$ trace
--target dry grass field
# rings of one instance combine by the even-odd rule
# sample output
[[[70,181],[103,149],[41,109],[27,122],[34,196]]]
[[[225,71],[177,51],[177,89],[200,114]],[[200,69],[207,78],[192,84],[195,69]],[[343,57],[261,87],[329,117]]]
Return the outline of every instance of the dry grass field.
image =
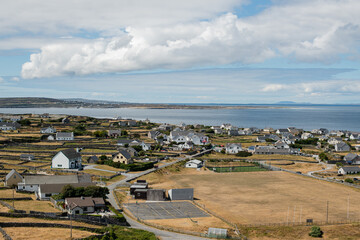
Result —
[[[148,179],[152,188],[162,188],[166,189],[187,187],[194,188],[195,196],[200,204],[235,223],[242,224],[267,223],[274,222],[286,222],[288,216],[289,221],[300,221],[300,215],[302,222],[311,217],[315,221],[326,221],[326,202],[329,201],[329,220],[342,220],[346,219],[347,205],[348,195],[350,200],[350,218],[355,219],[360,218],[360,205],[356,204],[360,196],[360,190],[355,189],[338,184],[326,182],[294,174],[283,172],[256,172],[234,173],[216,173],[209,171],[195,171],[186,170],[176,174],[158,174],[154,173],[142,178]]]
[[[214,153],[210,153],[212,154],[208,154],[201,157],[201,159],[251,159],[268,160],[272,159],[281,160],[290,160],[309,161],[315,161],[314,158],[301,156],[293,155],[276,155],[278,154],[270,155],[262,155],[258,154],[243,158],[244,157],[238,157],[235,155],[230,154]]]
[[[14,197],[30,197],[34,199],[34,194],[20,193],[18,193],[12,189],[4,189],[0,190],[0,198],[11,198],[13,197],[13,193],[14,193]]]
[[[272,162],[265,162],[268,164],[270,163],[271,165],[284,169],[294,171],[299,171],[305,174],[311,171],[316,171],[324,169],[324,166],[316,163],[309,163],[295,162],[294,164],[290,165],[283,165],[281,164],[285,164],[280,161],[275,162],[271,161]],[[286,162],[288,161],[283,161]]]
[[[85,169],[87,170],[83,170],[82,172],[95,175],[104,176],[111,176],[115,174],[115,173],[104,171],[92,169]]]
[[[14,240],[29,240],[50,239],[54,240],[65,239],[70,239],[70,229],[60,228],[42,228],[20,227],[22,228],[14,227],[10,227],[8,228],[4,228],[4,229],[10,237]],[[76,239],[79,238],[84,238],[89,236],[94,235],[94,233],[73,229],[72,232],[72,237]]]
[[[14,204],[15,209],[20,210],[30,211],[30,210],[34,211],[49,212],[59,212],[61,211],[55,208],[54,208],[50,201],[29,200],[24,201],[15,201]],[[11,205],[13,204],[12,201],[7,201],[7,203]]]

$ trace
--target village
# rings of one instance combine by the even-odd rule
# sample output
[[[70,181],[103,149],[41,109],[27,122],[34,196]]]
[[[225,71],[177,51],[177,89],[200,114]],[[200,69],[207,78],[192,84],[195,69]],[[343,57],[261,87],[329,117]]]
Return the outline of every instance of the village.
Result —
[[[15,239],[20,238],[19,229],[40,228],[48,239],[52,228],[61,228],[57,235],[79,239],[99,239],[111,233],[146,235],[147,239],[156,239],[155,234],[127,227],[132,222],[175,234],[186,234],[190,239],[217,238],[249,239],[253,237],[262,238],[265,227],[273,226],[272,230],[267,230],[266,237],[279,238],[279,228],[292,226],[290,233],[295,238],[306,236],[312,224],[322,225],[324,233],[334,237],[343,229],[349,229],[360,220],[360,206],[349,202],[360,197],[360,133],[343,130],[286,128],[280,129],[248,127],[243,129],[225,122],[220,126],[158,124],[146,119],[141,121],[116,117],[112,119],[101,119],[81,116],[45,114],[0,115],[0,171],[3,181],[0,191],[0,219],[3,235]],[[323,207],[331,201],[330,211]],[[38,237],[35,232],[31,239]],[[310,188],[313,194],[309,196]]]

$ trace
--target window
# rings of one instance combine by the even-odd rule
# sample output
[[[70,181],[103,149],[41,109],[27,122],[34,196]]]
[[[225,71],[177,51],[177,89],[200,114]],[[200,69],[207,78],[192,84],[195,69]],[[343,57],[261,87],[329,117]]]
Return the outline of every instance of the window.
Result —
[[[16,175],[14,175],[14,179],[16,179]]]
[[[58,167],[62,167],[62,164],[58,164]]]

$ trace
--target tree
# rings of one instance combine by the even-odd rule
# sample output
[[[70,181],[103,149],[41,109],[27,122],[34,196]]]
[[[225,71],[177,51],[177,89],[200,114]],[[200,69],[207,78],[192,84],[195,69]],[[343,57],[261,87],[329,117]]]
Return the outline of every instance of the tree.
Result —
[[[323,152],[319,154],[319,158],[323,161],[329,160],[328,156]]]
[[[345,182],[350,183],[354,183],[353,179],[349,178],[347,178],[346,177]]]
[[[236,155],[236,156],[241,157],[247,157],[252,156],[252,153],[245,151],[239,151]]]
[[[310,234],[309,232],[309,236],[314,237],[316,237],[321,238],[323,234],[323,231],[319,228],[321,227],[315,226],[314,225],[311,229]]]
[[[103,130],[102,131],[98,130],[96,131],[92,134],[96,137],[103,137],[103,138],[108,136],[107,131]]]
[[[122,136],[127,136],[128,134],[129,133],[125,130],[122,130],[121,133]]]

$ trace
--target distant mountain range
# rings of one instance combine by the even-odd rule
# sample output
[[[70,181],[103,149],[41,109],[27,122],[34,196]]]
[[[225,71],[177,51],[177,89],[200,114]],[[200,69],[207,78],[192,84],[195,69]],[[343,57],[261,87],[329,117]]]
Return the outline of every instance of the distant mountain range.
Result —
[[[13,98],[0,98],[0,108],[146,108],[169,109],[205,109],[203,108],[216,109],[224,108],[233,109],[256,108],[268,108],[272,107],[284,108],[292,106],[317,105],[328,105],[326,104],[314,104],[306,102],[281,101],[273,104],[235,104],[193,103],[173,103],[169,104],[145,103],[135,103],[100,100],[94,100],[78,98],[61,99],[29,97],[15,97]],[[331,105],[360,105],[358,104],[328,104]]]

